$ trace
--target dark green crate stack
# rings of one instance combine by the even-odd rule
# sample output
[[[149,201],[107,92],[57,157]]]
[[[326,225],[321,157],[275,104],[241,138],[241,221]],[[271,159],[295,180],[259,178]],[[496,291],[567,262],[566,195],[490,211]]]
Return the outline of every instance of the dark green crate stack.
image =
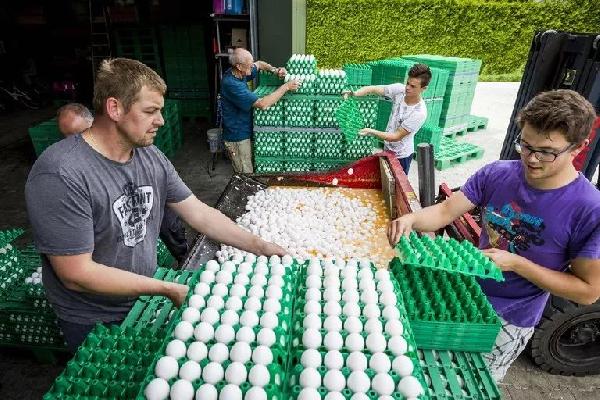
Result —
[[[181,100],[165,99],[164,107],[162,111],[164,121],[164,125],[159,129],[154,140],[154,145],[158,147],[168,158],[174,157],[177,151],[182,147],[183,135],[183,128],[179,109]]]
[[[193,118],[210,117],[211,111],[211,100],[208,81],[209,74],[206,59],[206,50],[204,44],[205,40],[203,27],[199,25],[177,26],[165,25],[160,27],[160,32],[166,81],[168,88],[167,97],[179,100],[181,118]]]
[[[114,30],[115,51],[117,56],[138,60],[154,70],[163,77],[160,52],[156,30],[154,27],[138,27],[136,28],[119,28]]]
[[[28,132],[34,148],[36,156],[39,157],[44,150],[51,145],[61,140],[63,137],[59,131],[56,118],[54,118],[29,128]]]

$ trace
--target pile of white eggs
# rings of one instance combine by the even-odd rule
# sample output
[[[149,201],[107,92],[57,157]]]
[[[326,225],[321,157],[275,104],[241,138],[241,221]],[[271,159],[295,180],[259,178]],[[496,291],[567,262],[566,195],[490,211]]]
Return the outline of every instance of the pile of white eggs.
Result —
[[[280,344],[279,328],[290,329],[291,308],[282,304],[287,297],[291,300],[292,284],[291,278],[293,261],[290,256],[265,258],[248,255],[244,258],[235,257],[220,264],[213,260],[209,261],[199,276],[199,280],[181,314],[181,321],[175,326],[172,339],[166,346],[165,355],[157,361],[154,372],[156,377],[146,387],[144,393],[148,400],[160,400],[169,398],[173,400],[231,400],[263,400],[268,398],[264,387],[283,378],[271,375],[268,368],[274,361],[273,346]],[[239,386],[246,382],[251,386],[244,394]],[[219,391],[216,386],[224,380],[225,386]]]
[[[338,191],[329,191],[322,189],[305,189],[269,188],[249,197],[246,207],[247,212],[236,221],[240,226],[268,241],[276,243],[286,249],[293,258],[305,260],[312,256],[319,258],[340,258],[345,259],[371,257],[372,251],[367,238],[371,238],[375,229],[377,215],[372,206],[357,198],[351,198]],[[239,250],[229,246],[222,246],[217,256],[221,261],[236,254],[245,254]],[[377,264],[381,260],[373,259]]]
[[[30,276],[25,279],[25,283],[28,284],[41,285],[42,283],[42,267],[37,267],[36,271],[33,272]]]
[[[398,392],[408,399],[415,399],[424,392],[418,379],[414,375],[414,361],[405,354],[413,349],[404,336],[405,331],[389,271],[381,268],[374,273],[369,260],[338,262],[326,261],[322,263],[313,259],[308,264],[306,277],[303,307],[302,336],[294,345],[304,348],[300,361],[303,368],[296,383],[300,385],[299,400],[321,399],[318,388],[323,387],[328,391],[325,400],[344,399],[343,391],[350,388],[353,400],[368,399],[367,392],[374,391],[382,399],[392,399],[393,392]],[[391,374],[401,377],[397,386]]]

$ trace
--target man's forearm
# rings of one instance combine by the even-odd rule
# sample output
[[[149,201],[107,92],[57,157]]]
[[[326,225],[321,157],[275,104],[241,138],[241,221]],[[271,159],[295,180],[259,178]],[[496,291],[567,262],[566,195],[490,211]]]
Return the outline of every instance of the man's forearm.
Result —
[[[379,94],[377,90],[380,90],[380,86],[364,86],[354,92],[354,96],[360,97],[372,94]]]
[[[454,220],[447,210],[445,203],[440,203],[417,211],[409,215],[413,218],[413,229],[420,232],[434,232],[450,224]]]
[[[268,63],[263,61],[258,60],[255,63],[258,69],[261,70],[266,71],[273,72],[274,67]]]
[[[267,108],[273,105],[279,101],[286,93],[288,91],[287,86],[285,83],[284,85],[282,85],[273,92],[265,96],[261,99],[264,107]]]
[[[589,304],[595,302],[593,287],[586,282],[569,272],[562,272],[543,267],[523,257],[519,257],[517,263],[513,267],[514,272],[533,283],[537,286],[553,294],[581,304]]]
[[[395,132],[393,133],[374,130],[369,131],[371,135],[378,138],[378,139],[393,142],[401,140],[408,135],[408,133],[403,131],[401,132]]]

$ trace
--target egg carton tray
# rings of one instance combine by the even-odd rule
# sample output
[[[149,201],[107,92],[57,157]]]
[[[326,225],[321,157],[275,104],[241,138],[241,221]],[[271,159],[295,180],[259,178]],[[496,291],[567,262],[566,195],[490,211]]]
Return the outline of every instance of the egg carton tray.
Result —
[[[11,243],[25,232],[22,228],[12,228],[14,229],[9,229],[0,231],[0,249],[2,249],[6,246]],[[2,256],[0,253],[0,257]]]
[[[148,331],[155,332],[169,325],[175,308],[170,300],[162,296],[140,296],[127,315],[121,326],[122,329],[131,328],[137,331]],[[168,282],[176,282],[182,284],[188,284],[191,288],[196,279],[192,279],[194,272],[186,270],[179,271],[166,268],[158,268],[154,274],[154,278]]]
[[[136,396],[147,369],[161,345],[162,341],[155,332],[145,331],[136,331],[130,328],[123,329],[115,325],[109,327],[98,324],[87,337],[61,374],[57,378],[50,389],[43,398],[44,400],[63,399],[81,399],[85,398],[104,399],[130,399]]]
[[[436,400],[472,400],[476,399],[487,400],[501,400],[501,393],[493,378],[480,353],[427,350],[418,350],[418,356],[427,386],[427,391],[430,398]]]
[[[409,237],[402,237],[396,247],[398,255],[404,264],[439,269],[454,273],[458,273],[485,278],[489,278],[499,281],[505,281],[502,272],[495,263],[494,263],[470,242],[466,241],[459,242],[452,238],[446,239],[439,235],[434,239],[426,235],[418,236],[415,232],[411,232]]]
[[[398,259],[394,259],[390,266],[402,293],[407,314],[418,349],[433,349],[484,352],[490,352],[501,327],[500,320],[474,278],[469,276],[449,273],[445,271],[426,268],[417,268],[403,265]]]
[[[365,123],[362,115],[358,108],[356,100],[352,97],[347,99],[339,106],[335,112],[337,122],[344,135],[349,143],[353,142],[357,137],[361,129],[365,127]]]
[[[282,311],[278,314],[281,331],[276,327],[276,344],[270,347],[273,355],[273,362],[267,367],[270,377],[269,383],[263,387],[269,400],[285,400],[284,385],[286,381],[286,372],[289,355],[289,339],[283,347],[280,341],[282,336],[281,330],[285,331],[285,321],[291,326],[295,285],[297,276],[296,271],[298,265],[295,261],[284,276],[284,287],[291,288],[288,294],[284,292],[284,296],[289,298],[289,302],[284,306],[282,298]],[[167,345],[173,338],[174,327],[182,320],[182,313],[193,294],[193,286],[184,302],[184,306],[179,309],[174,316],[172,322],[167,328],[162,340],[162,344],[155,354],[150,367],[146,369],[145,376],[135,399],[140,400],[145,399],[144,390],[149,383],[155,378],[154,370],[157,362],[165,353]],[[247,381],[239,386],[244,395],[253,386]],[[191,383],[195,392],[204,382],[202,377]],[[196,272],[194,282],[197,282],[205,268],[203,264]],[[222,380],[214,385],[219,393],[227,383]],[[179,367],[187,361],[187,357],[183,357],[178,360]],[[205,358],[200,364],[202,369],[208,364],[209,360]],[[253,365],[252,361],[245,364],[247,373]],[[223,361],[223,369],[225,370],[231,361]],[[208,349],[215,343],[213,339],[206,344]],[[170,386],[178,379],[174,378],[168,381]],[[249,346],[253,349],[257,346],[256,341]],[[188,342],[194,341],[193,336]],[[285,310],[290,311],[287,316]],[[257,326],[254,333],[258,331]]]

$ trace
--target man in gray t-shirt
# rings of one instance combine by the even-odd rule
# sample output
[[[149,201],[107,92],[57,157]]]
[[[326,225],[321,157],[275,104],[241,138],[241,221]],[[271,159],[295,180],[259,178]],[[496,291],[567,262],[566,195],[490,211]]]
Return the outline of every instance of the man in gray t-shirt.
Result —
[[[369,128],[365,128],[360,131],[360,135],[371,135],[384,141],[384,149],[393,152],[399,160],[404,172],[408,174],[414,151],[414,136],[424,123],[427,117],[426,105],[421,96],[428,86],[432,76],[429,67],[423,64],[415,64],[409,71],[406,84],[399,83],[379,86],[366,86],[350,94],[357,96],[362,96],[374,94],[391,98],[393,102],[392,111],[385,132]]]
[[[168,159],[152,144],[158,128],[164,124],[161,112],[166,85],[156,73],[138,61],[118,58],[104,61],[97,75],[94,91],[95,120],[91,128],[80,134],[71,136],[51,146],[38,158],[29,175],[25,190],[27,207],[36,245],[43,257],[43,282],[48,298],[56,312],[69,349],[74,351],[97,322],[117,323],[123,320],[135,299],[141,295],[164,295],[180,306],[188,291],[187,286],[151,279],[157,265],[156,246],[165,206],[173,210],[192,227],[215,240],[258,254],[286,254],[281,247],[264,241],[239,227],[221,213],[199,201],[182,181]]]

